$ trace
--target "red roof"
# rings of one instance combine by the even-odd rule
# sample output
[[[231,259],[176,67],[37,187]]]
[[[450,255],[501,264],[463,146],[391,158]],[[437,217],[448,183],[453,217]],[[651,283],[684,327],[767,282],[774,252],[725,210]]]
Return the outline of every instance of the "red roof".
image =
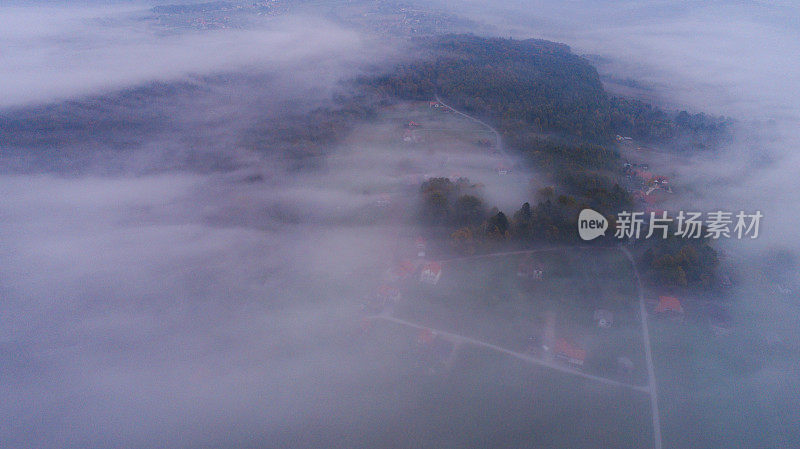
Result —
[[[586,356],[586,351],[582,349],[575,347],[568,342],[564,339],[560,339],[556,341],[555,349],[555,353],[566,357],[570,359],[574,359],[584,361]]]
[[[681,303],[677,298],[668,296],[660,296],[658,305],[656,307],[655,312],[657,313],[672,312],[683,313],[683,309]]]
[[[441,265],[437,262],[430,262],[423,267],[423,271],[430,271],[434,274],[437,274],[441,272]]]

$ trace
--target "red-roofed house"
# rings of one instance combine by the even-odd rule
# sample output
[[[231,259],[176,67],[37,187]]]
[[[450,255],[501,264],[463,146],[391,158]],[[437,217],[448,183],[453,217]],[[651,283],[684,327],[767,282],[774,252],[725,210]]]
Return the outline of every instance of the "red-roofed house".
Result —
[[[683,314],[684,311],[680,302],[677,298],[669,296],[660,296],[659,301],[655,309],[655,312],[660,314],[665,313],[672,313]]]
[[[564,339],[558,339],[555,345],[555,357],[566,361],[571,364],[578,366],[583,366],[586,355],[586,351],[571,344]]]
[[[424,265],[420,274],[420,282],[431,284],[433,285],[437,284],[441,276],[441,265],[436,262],[431,262]]]

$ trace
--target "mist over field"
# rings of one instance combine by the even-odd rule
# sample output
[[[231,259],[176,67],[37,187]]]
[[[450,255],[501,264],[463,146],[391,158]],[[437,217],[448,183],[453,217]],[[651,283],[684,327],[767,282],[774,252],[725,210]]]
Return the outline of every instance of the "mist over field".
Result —
[[[434,134],[449,126],[455,143],[437,143],[436,152],[420,146],[398,152],[385,138],[402,139],[395,123],[418,110],[402,103],[348,116],[346,132],[333,131],[337,118],[318,127],[320,135],[336,134],[332,142],[278,141],[273,135],[316,126],[299,118],[335,106],[354,91],[352,79],[388,70],[414,52],[413,45],[355,27],[306,5],[272,17],[253,16],[230,28],[165,30],[148,15],[157,2],[17,3],[0,7],[0,395],[0,447],[518,447],[529,418],[562,429],[556,417],[565,406],[545,392],[554,375],[525,369],[477,350],[454,362],[458,374],[445,379],[420,376],[399,330],[382,329],[364,339],[358,300],[369,293],[403,247],[421,232],[418,224],[393,218],[414,209],[420,183],[429,177],[470,177],[489,205],[512,214],[536,190],[549,184],[540,173],[512,156],[478,151],[496,130],[458,116],[429,120]],[[731,140],[713,151],[659,156],[684,186],[683,209],[763,211],[760,238],[720,242],[726,268],[738,281],[730,303],[738,340],[704,352],[711,338],[692,333],[654,343],[665,434],[678,447],[797,447],[798,435],[800,244],[793,233],[800,213],[800,62],[800,11],[793,3],[679,2],[501,2],[490,5],[472,1],[436,5],[439,9],[484,26],[478,34],[561,41],[596,65],[608,92],[638,96],[663,107],[730,116],[735,123]],[[649,404],[627,391],[608,393],[580,383],[574,396],[605,395],[602,404]],[[619,447],[652,447],[651,430],[618,441]],[[689,354],[675,372],[658,360],[658,351]],[[597,275],[613,269],[577,256]],[[486,328],[515,326],[486,314]],[[497,177],[499,159],[515,169],[506,178]],[[585,420],[603,422],[604,412],[584,411]],[[620,405],[620,416],[651,418]],[[530,396],[510,393],[519,384],[530,388]],[[697,375],[682,385],[680,370]],[[548,443],[530,436],[531,448]]]

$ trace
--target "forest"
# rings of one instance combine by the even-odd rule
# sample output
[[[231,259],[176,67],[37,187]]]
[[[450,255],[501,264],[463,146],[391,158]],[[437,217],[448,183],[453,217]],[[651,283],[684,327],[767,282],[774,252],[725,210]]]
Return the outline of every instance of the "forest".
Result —
[[[484,204],[479,192],[469,180],[428,179],[421,187],[420,220],[447,233],[455,250],[466,254],[495,250],[501,247],[528,247],[537,243],[578,243],[575,225],[579,211],[588,207],[607,215],[613,229],[615,213],[633,208],[633,197],[621,186],[622,164],[614,141],[617,134],[643,141],[704,150],[724,136],[730,123],[728,119],[683,111],[671,113],[638,100],[611,97],[605,92],[597,72],[588,61],[571,53],[566,45],[540,40],[519,40],[461,35],[448,35],[418,41],[424,56],[415,62],[404,64],[381,76],[361,79],[360,84],[376,88],[385,96],[407,100],[429,100],[438,94],[470,114],[484,118],[495,125],[509,148],[521,154],[530,166],[551,176],[554,186],[539,190],[533,199],[510,214]],[[669,239],[662,241],[653,241],[641,261],[655,283],[678,286],[710,286],[718,263],[716,252],[706,241],[692,242]],[[597,240],[608,243],[609,236]]]

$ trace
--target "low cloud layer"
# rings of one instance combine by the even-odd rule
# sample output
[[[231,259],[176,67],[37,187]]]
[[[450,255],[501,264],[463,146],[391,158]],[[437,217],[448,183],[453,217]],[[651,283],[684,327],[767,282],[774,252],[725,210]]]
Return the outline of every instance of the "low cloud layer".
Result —
[[[412,383],[392,348],[371,348],[368,341],[352,337],[359,328],[357,304],[381,274],[397,241],[397,225],[379,220],[387,211],[376,206],[386,192],[417,189],[421,177],[463,175],[485,183],[487,202],[511,211],[529,196],[529,178],[523,171],[498,179],[493,156],[407,148],[401,152],[374,144],[336,146],[314,171],[290,169],[274,149],[242,145],[242,134],[267,122],[327,103],[342,81],[396,54],[392,48],[324,19],[291,15],[260,22],[247,29],[162,33],[139,20],[146,6],[0,6],[0,109],[35,112],[44,105],[75,101],[119,119],[111,124],[147,122],[158,125],[123,130],[107,139],[68,137],[40,149],[17,148],[0,158],[0,323],[0,447],[319,447],[337,436],[358,446],[359,439],[387,447],[403,439],[401,423],[414,421],[417,404],[396,392]],[[575,52],[601,54],[611,59],[602,69],[614,76],[642,80],[654,98],[666,105],[735,116],[740,123],[734,144],[720,152],[676,161],[680,181],[695,186],[692,206],[763,210],[762,237],[750,248],[730,248],[744,258],[780,248],[800,249],[792,233],[800,213],[797,200],[799,72],[794,56],[800,49],[793,6],[656,3],[537,2],[461,3],[457,12],[494,24],[500,35],[549,38],[570,43]],[[739,313],[751,318],[751,326],[795,337],[796,303],[767,301],[749,285]],[[769,365],[740,381],[745,388],[775,396],[798,383],[796,371]],[[107,103],[116,92],[157,82],[177,88],[164,96]],[[374,124],[355,127],[363,142],[398,130]],[[475,361],[475,379],[487,369]]]
[[[365,60],[375,48],[369,49],[358,34],[318,18],[289,16],[260,21],[250,28],[204,31],[164,32],[154,28],[151,21],[145,20],[146,8],[114,5],[103,7],[0,7],[0,39],[5,49],[0,56],[0,107],[27,105],[113,91],[146,82],[179,80],[192,76],[242,71],[299,70],[298,84],[312,81],[302,76],[304,68],[318,64],[315,81],[335,81],[341,69]]]

